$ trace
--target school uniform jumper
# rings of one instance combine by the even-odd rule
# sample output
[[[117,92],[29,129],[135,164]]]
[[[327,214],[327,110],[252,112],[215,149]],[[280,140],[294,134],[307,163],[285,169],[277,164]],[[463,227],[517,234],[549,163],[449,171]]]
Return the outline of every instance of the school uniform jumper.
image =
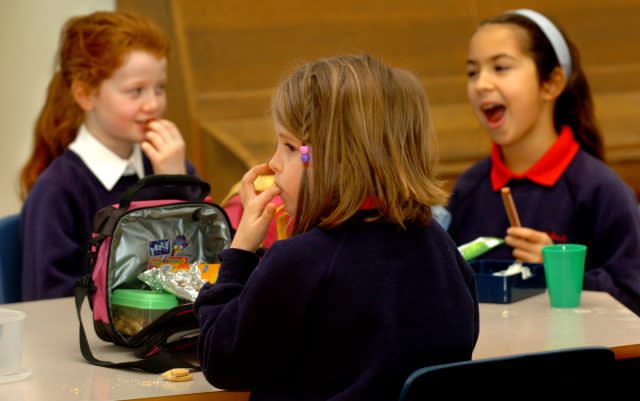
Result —
[[[519,176],[510,172],[503,162],[499,148],[494,144],[491,157],[484,159],[464,173],[456,182],[449,206],[452,217],[448,232],[458,246],[481,236],[505,237],[509,224],[500,193],[500,187],[510,186],[522,226],[545,232],[557,243],[575,243],[587,245],[584,282],[584,290],[606,291],[640,316],[640,218],[636,199],[632,191],[609,167],[580,148],[569,128],[564,127],[557,141],[530,170]],[[481,256],[482,259],[513,259],[513,248],[503,245]]]
[[[97,177],[78,154],[71,149],[67,149],[52,162],[37,180],[23,206],[21,213],[22,263],[22,294],[24,301],[61,297],[73,295],[74,286],[85,270],[86,249],[92,232],[93,218],[99,209],[118,202],[121,195],[128,187],[138,181],[139,177],[136,173],[124,176],[123,171],[111,174],[109,188]],[[140,163],[136,169],[140,175],[153,174],[150,162],[145,156],[139,154]],[[76,139],[94,141],[82,126]],[[196,174],[193,166],[187,162],[187,170],[189,174]],[[96,157],[104,156],[104,149],[97,149]],[[95,142],[89,142],[89,149],[96,151]]]
[[[478,307],[473,274],[444,230],[435,221],[424,227],[411,226],[405,231],[383,222],[363,222],[361,218],[354,217],[335,229],[313,229],[285,240],[275,242],[260,262],[257,254],[237,249],[226,249],[219,254],[223,264],[215,285],[205,284],[194,305],[201,324],[198,353],[201,366],[208,381],[218,388],[251,390],[251,400],[350,400],[385,401],[397,399],[404,381],[413,370],[429,365],[470,359],[478,337],[479,328]]]

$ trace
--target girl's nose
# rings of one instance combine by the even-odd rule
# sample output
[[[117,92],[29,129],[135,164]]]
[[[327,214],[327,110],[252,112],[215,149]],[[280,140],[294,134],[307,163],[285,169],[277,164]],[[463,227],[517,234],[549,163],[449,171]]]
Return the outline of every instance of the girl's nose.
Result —
[[[491,78],[488,73],[481,71],[480,70],[477,74],[474,84],[475,89],[478,91],[482,91],[490,89],[493,87],[493,83]]]
[[[271,158],[268,163],[269,168],[275,172],[278,172],[279,170],[279,165],[276,158],[277,156],[277,151]]]
[[[153,111],[157,110],[160,106],[161,104],[161,95],[158,95],[154,93],[150,93],[146,98],[144,102],[143,107],[145,111]]]

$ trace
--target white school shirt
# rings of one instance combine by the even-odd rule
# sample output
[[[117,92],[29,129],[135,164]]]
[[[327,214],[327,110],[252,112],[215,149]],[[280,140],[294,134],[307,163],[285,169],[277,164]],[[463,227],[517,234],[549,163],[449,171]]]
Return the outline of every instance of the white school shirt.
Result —
[[[110,191],[122,176],[137,174],[139,179],[144,177],[144,170],[142,152],[138,144],[134,144],[132,154],[129,159],[122,159],[94,137],[84,124],[80,126],[77,137],[68,147],[72,151],[77,154],[80,158],[106,189]]]

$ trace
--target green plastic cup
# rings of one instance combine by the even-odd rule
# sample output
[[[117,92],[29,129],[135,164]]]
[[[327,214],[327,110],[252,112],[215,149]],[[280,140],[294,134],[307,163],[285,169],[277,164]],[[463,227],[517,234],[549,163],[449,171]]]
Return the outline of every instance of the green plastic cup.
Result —
[[[544,271],[549,294],[551,307],[558,308],[571,308],[580,306],[584,274],[584,268],[587,246],[578,244],[555,244],[543,247],[542,252],[544,264]]]

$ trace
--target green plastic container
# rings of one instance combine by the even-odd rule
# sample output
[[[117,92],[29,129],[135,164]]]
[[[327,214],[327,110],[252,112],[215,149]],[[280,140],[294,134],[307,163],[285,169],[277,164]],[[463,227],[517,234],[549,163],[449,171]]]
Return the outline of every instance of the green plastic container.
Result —
[[[458,249],[461,254],[466,261],[470,261],[485,253],[494,248],[500,245],[504,242],[503,239],[494,237],[480,237],[468,243],[459,246]]]
[[[135,289],[118,289],[113,291],[111,298],[111,304],[113,323],[117,331],[128,336],[134,335],[167,311],[179,305],[177,296],[164,292],[156,292],[147,290]]]

